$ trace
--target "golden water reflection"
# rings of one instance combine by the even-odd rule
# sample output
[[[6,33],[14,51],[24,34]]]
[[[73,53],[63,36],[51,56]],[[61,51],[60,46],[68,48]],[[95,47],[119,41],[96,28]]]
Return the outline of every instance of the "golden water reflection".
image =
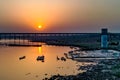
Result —
[[[82,72],[77,70],[79,68],[75,65],[80,65],[83,63],[75,63],[77,62],[70,60],[65,61],[67,62],[61,61],[57,61],[56,57],[58,56],[61,57],[65,55],[63,53],[70,51],[70,48],[68,47],[60,47],[52,46],[42,45],[44,46],[37,48],[39,47],[0,47],[0,80],[41,80],[46,77],[51,77],[49,76],[57,74],[66,75],[74,75],[80,72]],[[45,57],[45,62],[37,61],[36,58],[41,55],[44,55]],[[22,60],[18,60],[20,59],[18,58],[22,56],[26,56],[26,58]],[[46,74],[48,75],[45,75]]]
[[[42,47],[38,47],[38,53],[41,55],[43,55],[42,51]]]

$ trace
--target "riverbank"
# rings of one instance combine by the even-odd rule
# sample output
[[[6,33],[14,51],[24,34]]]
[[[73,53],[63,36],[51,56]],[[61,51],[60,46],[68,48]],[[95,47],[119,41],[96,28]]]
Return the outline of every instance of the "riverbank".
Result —
[[[86,42],[82,41],[83,42],[77,42],[63,41],[46,41],[45,43],[48,45],[63,46],[67,46],[80,47],[81,49],[81,51],[85,51],[94,50],[101,50],[101,42],[88,42],[90,41]],[[113,50],[120,51],[120,45],[109,45],[107,49],[108,50]],[[110,43],[110,42],[109,41],[109,43]]]
[[[63,76],[61,75],[55,75],[53,76],[49,79],[47,80],[120,80],[120,60],[103,60],[101,61],[96,65],[89,66],[88,64],[87,69],[87,71],[82,73],[80,73],[76,75]],[[82,69],[86,69],[86,65],[85,67],[82,67]]]

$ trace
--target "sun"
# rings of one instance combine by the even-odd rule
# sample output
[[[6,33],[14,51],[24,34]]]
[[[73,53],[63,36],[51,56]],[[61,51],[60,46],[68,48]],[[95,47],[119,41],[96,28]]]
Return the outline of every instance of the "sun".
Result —
[[[38,28],[41,29],[42,27],[42,25],[39,25]]]

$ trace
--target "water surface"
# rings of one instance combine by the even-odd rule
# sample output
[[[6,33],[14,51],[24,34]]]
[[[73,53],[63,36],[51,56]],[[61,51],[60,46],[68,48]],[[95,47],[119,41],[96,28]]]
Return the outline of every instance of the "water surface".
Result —
[[[49,77],[56,74],[65,75],[75,75],[80,72],[82,72],[77,70],[77,69],[80,68],[75,65],[80,65],[83,63],[76,63],[76,62],[69,59],[68,58],[66,62],[62,61],[57,61],[56,57],[58,56],[60,57],[64,56],[64,53],[69,51],[72,50],[68,47],[60,47],[54,46],[42,45],[42,47],[0,47],[0,80],[41,80],[46,77]],[[45,62],[37,61],[36,60],[37,56],[40,56],[43,55],[45,56]],[[18,58],[22,56],[26,56],[26,58],[22,60],[18,60],[20,59]]]

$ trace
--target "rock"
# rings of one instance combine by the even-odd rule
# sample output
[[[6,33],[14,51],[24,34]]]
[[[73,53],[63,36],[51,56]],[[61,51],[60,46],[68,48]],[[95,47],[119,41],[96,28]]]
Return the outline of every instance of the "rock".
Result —
[[[102,70],[101,72],[105,73],[106,72],[113,72],[110,70]]]
[[[19,57],[19,60],[25,59],[27,57],[25,56],[21,56],[23,57]]]
[[[62,61],[66,61],[66,58],[62,57],[61,58]]]

